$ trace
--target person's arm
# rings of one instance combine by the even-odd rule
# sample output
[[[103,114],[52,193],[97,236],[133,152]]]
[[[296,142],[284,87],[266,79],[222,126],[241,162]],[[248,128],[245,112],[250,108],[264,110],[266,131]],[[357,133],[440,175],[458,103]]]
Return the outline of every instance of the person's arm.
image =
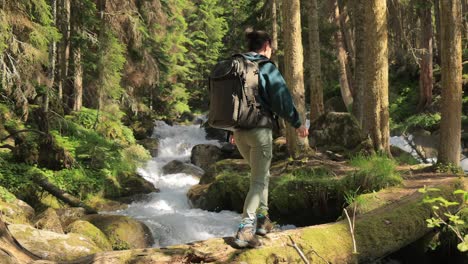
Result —
[[[269,108],[276,114],[284,119],[294,127],[297,128],[301,127],[302,123],[298,112],[294,105],[291,95],[286,85],[285,81],[283,77],[279,71],[273,63],[267,63],[262,66],[261,71],[264,83],[262,84],[266,93],[266,96],[268,99]]]

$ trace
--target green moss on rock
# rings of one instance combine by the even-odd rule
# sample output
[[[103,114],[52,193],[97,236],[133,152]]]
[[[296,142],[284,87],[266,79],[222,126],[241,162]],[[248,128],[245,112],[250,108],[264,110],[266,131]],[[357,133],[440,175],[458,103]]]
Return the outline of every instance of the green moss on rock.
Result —
[[[141,222],[126,216],[114,215],[104,215],[101,214],[97,215],[88,215],[83,218],[83,220],[90,222],[104,233],[111,243],[113,249],[117,250],[141,248],[151,247],[154,242],[151,232],[147,226]]]
[[[89,222],[80,220],[74,222],[67,226],[68,227],[64,230],[68,233],[74,233],[82,235],[89,238],[101,249],[105,251],[109,251],[112,250],[112,246],[110,242],[102,231],[95,226]]]

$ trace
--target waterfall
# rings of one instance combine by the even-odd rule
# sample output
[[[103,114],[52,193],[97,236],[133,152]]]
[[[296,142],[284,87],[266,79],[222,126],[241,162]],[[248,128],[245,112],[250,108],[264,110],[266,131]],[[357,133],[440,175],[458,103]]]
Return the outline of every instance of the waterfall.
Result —
[[[143,222],[150,228],[155,239],[155,247],[163,247],[171,245],[180,244],[216,237],[234,236],[241,217],[237,213],[229,211],[222,211],[218,213],[191,208],[186,195],[191,186],[198,184],[198,178],[183,173],[163,175],[162,167],[169,162],[176,159],[189,163],[192,147],[199,144],[211,144],[219,146],[219,142],[214,140],[207,140],[205,132],[199,125],[179,126],[180,125],[170,126],[163,122],[157,121],[154,134],[159,140],[158,156],[149,161],[145,167],[138,170],[139,174],[159,188],[161,192],[150,194],[147,200],[131,203],[127,209],[114,212],[115,213],[130,216]]]

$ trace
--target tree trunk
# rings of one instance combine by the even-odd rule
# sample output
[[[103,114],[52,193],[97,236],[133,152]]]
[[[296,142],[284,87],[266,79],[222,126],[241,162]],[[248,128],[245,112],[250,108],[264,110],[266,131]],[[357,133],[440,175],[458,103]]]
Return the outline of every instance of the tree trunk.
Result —
[[[353,8],[355,32],[355,59],[354,82],[354,100],[352,110],[353,115],[355,116],[359,124],[362,126],[363,118],[363,93],[366,88],[364,85],[364,76],[365,64],[364,60],[367,56],[367,52],[365,49],[366,37],[364,34],[365,18],[363,6],[368,4],[364,1],[352,1],[353,6],[351,7]]]
[[[442,88],[440,136],[440,142],[438,154],[438,162],[444,164],[452,164],[459,165],[460,161],[461,123],[462,91],[462,6],[460,0],[445,0],[440,2],[441,31],[441,52],[442,68]]]
[[[303,70],[303,50],[301,33],[300,0],[292,0],[290,1],[284,1],[282,6],[283,26],[284,52],[285,79],[293,98],[294,103],[299,113],[302,123],[305,124],[305,115],[306,111],[305,106],[304,83]],[[287,124],[287,133],[286,131],[288,148],[291,156],[296,157],[302,152],[309,149],[308,141],[307,138],[303,139],[298,137],[294,127],[289,124]]]
[[[386,1],[376,0],[359,0],[358,2],[362,5],[363,23],[362,28],[363,30],[360,43],[360,52],[365,53],[359,62],[363,65],[357,66],[358,70],[363,70],[363,74],[361,82],[362,85],[358,89],[361,96],[362,112],[362,128],[364,133],[368,135],[372,142],[375,150],[390,155],[389,132],[388,91],[388,47],[387,24]]]
[[[279,0],[271,0],[271,17],[272,37],[272,41],[271,45],[272,45],[273,52],[271,60],[279,67],[278,62],[277,56],[278,46],[278,26],[277,7],[277,1]]]
[[[420,42],[421,57],[420,70],[419,87],[420,91],[419,96],[418,110],[421,111],[427,108],[432,102],[433,76],[433,48],[432,41],[433,37],[432,14],[432,5],[430,1],[420,0],[419,7],[421,29]]]
[[[59,63],[60,67],[60,76],[58,84],[58,97],[61,102],[64,102],[65,106],[67,103],[67,98],[64,99],[64,89],[66,90],[67,86],[69,58],[70,48],[70,15],[71,13],[70,0],[61,0],[61,8],[60,29],[62,36],[60,47],[60,59]]]
[[[81,60],[81,48],[77,47],[74,51],[73,55],[74,59],[74,83],[73,87],[74,87],[72,102],[72,107],[73,111],[80,111],[82,106],[83,88],[83,72]]]
[[[464,31],[463,36],[464,40],[461,42],[464,43],[464,49],[468,49],[468,0],[462,0],[462,7],[463,21]]]
[[[346,65],[347,75],[351,93],[354,97],[353,73],[355,65],[355,53],[354,40],[353,33],[350,26],[351,21],[349,15],[349,9],[343,2],[343,0],[338,0],[338,4],[340,16],[340,25],[342,30],[342,34],[345,45],[345,49],[347,53],[347,57],[348,63]]]
[[[43,112],[44,112],[46,116],[49,110],[49,95],[53,89],[55,80],[55,74],[56,52],[56,42],[52,41],[49,46],[49,57],[48,80],[48,84],[45,92],[43,106]],[[51,11],[53,23],[53,26],[55,26],[57,22],[57,0],[51,0]]]
[[[439,65],[441,65],[441,30],[440,11],[440,0],[434,0],[434,8],[435,26],[435,30],[436,34],[435,35],[435,42],[436,46],[435,51],[435,62]]]
[[[340,79],[340,88],[343,100],[345,105],[348,110],[351,110],[353,103],[353,99],[347,74],[348,73],[347,68],[348,64],[347,53],[345,47],[340,20],[341,20],[340,15],[340,11],[337,0],[334,0],[334,12],[333,19],[337,28],[334,35],[335,42],[338,61],[339,61],[340,76],[339,81]]]
[[[310,80],[309,78],[310,86],[310,118],[309,116],[311,122],[317,118],[324,113],[323,90],[322,82],[321,77],[321,64],[320,49],[319,26],[319,22],[318,7],[317,0],[308,0],[309,9],[310,15],[308,19],[309,35],[308,33],[309,43],[309,50]]]

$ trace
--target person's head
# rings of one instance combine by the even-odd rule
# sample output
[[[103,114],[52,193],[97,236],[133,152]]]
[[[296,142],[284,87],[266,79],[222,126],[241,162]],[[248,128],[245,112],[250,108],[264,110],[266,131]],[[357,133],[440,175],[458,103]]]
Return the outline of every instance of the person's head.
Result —
[[[265,56],[270,59],[272,53],[271,40],[271,38],[267,32],[261,30],[257,30],[247,29],[246,32],[246,37],[249,51],[253,51]]]

